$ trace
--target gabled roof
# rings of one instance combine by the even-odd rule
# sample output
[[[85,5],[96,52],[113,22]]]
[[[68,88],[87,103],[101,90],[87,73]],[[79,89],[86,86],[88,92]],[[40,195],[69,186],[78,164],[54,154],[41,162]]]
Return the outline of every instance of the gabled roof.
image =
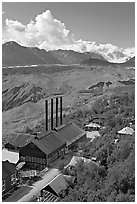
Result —
[[[2,179],[4,179],[12,174],[16,171],[16,167],[8,161],[2,161]]]
[[[61,174],[57,175],[58,176],[54,178],[48,185],[58,194],[63,190],[67,188],[68,184],[63,176],[62,172]]]
[[[126,127],[121,130],[119,132],[118,130],[118,134],[131,135],[135,132],[134,131],[133,129],[129,127]]]
[[[95,128],[93,127],[98,128],[96,127],[100,128],[100,125],[99,125],[95,123],[92,122],[84,126],[87,127],[92,127]]]
[[[79,162],[83,161],[85,163],[96,163],[91,160],[93,159],[88,159],[84,157],[73,156],[71,160],[67,166],[66,167],[70,166],[74,166]]]
[[[15,147],[22,147],[26,145],[28,143],[33,139],[33,136],[29,134],[24,134],[22,133],[20,134],[16,133],[18,134],[13,134],[9,140],[8,139],[8,143],[13,145]]]
[[[65,141],[69,143],[70,142],[74,141],[81,137],[85,134],[86,134],[84,130],[82,130],[79,126],[78,127],[75,123],[71,122],[69,124],[57,127],[56,130],[59,134],[61,137],[61,138],[65,139]]]
[[[61,138],[60,137],[58,133],[54,131],[49,131],[51,132],[46,132],[39,135],[31,142],[34,144],[43,152],[48,155],[56,150],[61,147],[65,145],[66,141]]]

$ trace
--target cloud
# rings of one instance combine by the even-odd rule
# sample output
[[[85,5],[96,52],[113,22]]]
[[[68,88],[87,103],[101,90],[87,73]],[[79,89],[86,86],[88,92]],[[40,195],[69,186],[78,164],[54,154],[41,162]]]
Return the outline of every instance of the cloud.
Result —
[[[126,55],[134,55],[135,51],[132,47],[132,49],[128,48],[124,51],[123,49],[108,43],[106,44],[98,44],[94,42],[86,41],[79,39],[81,40],[75,40],[73,36],[74,36],[66,27],[64,23],[54,18],[50,10],[47,10],[41,14],[37,15],[34,20],[30,21],[27,25],[23,25],[21,22],[8,19],[5,20],[6,25],[5,29],[3,31],[3,43],[9,41],[15,41],[20,44],[26,46],[35,46],[41,49],[50,50],[61,49],[68,50],[72,50],[80,52],[95,52],[99,53],[111,60],[108,55],[113,54],[120,52]]]
[[[21,32],[25,31],[25,26],[21,23],[17,21],[10,20],[6,19],[7,32],[8,30],[9,32],[12,31],[16,31]]]
[[[20,22],[6,19],[6,28],[4,36],[4,39],[6,34],[7,41],[13,37],[15,41],[19,42],[23,45],[24,44],[30,46],[37,46],[42,48],[49,49],[51,45],[52,49],[57,49],[58,46],[68,45],[73,43],[73,35],[71,35],[69,30],[66,29],[65,24],[58,20],[53,18],[53,17],[50,10],[47,10],[41,14],[36,16],[35,20],[30,22],[26,25],[24,25]]]

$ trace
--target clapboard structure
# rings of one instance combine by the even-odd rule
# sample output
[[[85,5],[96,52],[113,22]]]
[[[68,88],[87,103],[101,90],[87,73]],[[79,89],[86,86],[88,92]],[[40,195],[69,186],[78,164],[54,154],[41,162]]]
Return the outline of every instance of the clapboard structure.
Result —
[[[74,123],[72,122],[69,123],[65,125],[60,126],[56,128],[55,129],[60,136],[61,139],[66,141],[66,147],[68,150],[75,146],[76,143],[84,139],[85,137],[86,139],[86,132]]]
[[[14,189],[14,188],[16,185],[16,167],[8,161],[2,161],[2,196],[3,196],[8,192],[13,189]]]
[[[21,148],[19,152],[20,161],[24,161],[35,166],[39,165],[41,168],[42,170],[42,168],[47,166],[62,155],[64,155],[65,151],[66,144],[65,140],[62,139],[57,132],[53,131],[49,131],[49,132],[42,133],[36,136],[35,139],[28,144]]]

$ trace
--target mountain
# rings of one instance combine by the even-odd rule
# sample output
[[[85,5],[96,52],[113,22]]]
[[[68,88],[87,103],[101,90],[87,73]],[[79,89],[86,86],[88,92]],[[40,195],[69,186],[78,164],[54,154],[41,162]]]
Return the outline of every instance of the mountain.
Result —
[[[123,49],[125,48],[120,48],[114,45],[107,43],[105,44],[93,42],[85,41],[79,40],[81,41],[76,41],[78,42],[74,45],[76,46],[71,45],[67,47],[67,46],[64,48],[59,47],[58,49],[72,50],[76,52],[82,53],[86,53],[86,52],[90,53],[94,53],[101,56],[105,59],[110,62],[117,63],[121,63],[125,62],[131,58],[135,56],[135,49],[134,47]]]
[[[124,66],[135,66],[135,60],[133,60],[130,56],[134,57],[134,49],[129,49],[129,48],[124,50],[122,49],[118,49],[117,47],[110,45],[107,47],[103,45],[94,44],[94,47],[87,52],[85,47],[85,52],[83,48],[82,50],[83,52],[71,50],[61,50],[61,49],[49,51],[35,47],[24,47],[13,41],[6,43],[2,45],[2,65],[5,66],[12,66],[39,65],[43,65],[62,64],[69,65],[76,64],[97,65],[97,66],[101,65],[106,66],[113,65],[117,63]],[[131,61],[128,60],[131,58]]]
[[[81,62],[82,65],[95,66],[108,66],[112,64],[111,62],[110,64],[110,62],[98,59],[91,58],[86,60],[85,60]]]
[[[16,66],[21,65],[19,66],[30,65],[49,64],[78,64],[81,62],[90,58],[94,58],[106,61],[101,55],[95,52],[89,53],[91,52],[83,52],[85,53],[76,52],[72,50],[57,50],[49,51],[47,52],[46,50],[37,48],[38,47],[26,47],[22,46],[17,43],[13,41],[9,42],[8,42],[2,45],[2,65],[5,66]]]
[[[122,66],[120,67],[135,67],[135,57],[134,57],[129,60],[123,63],[114,63],[98,59],[94,59],[92,58],[85,60],[81,62],[81,65],[96,66],[106,66],[106,67],[110,66],[114,67],[113,66],[118,67]]]
[[[135,57],[132,58],[127,61],[128,62],[122,63],[123,66],[130,67],[135,67]]]
[[[54,56],[55,57],[64,64],[78,64],[85,60],[90,59],[88,58],[93,58],[100,59],[106,61],[100,54],[96,53],[84,52],[82,53],[71,50],[62,50],[61,49],[57,50],[49,51],[50,54],[51,52]]]
[[[11,41],[2,45],[2,65],[5,66],[9,66],[26,65],[30,65],[47,64],[61,64],[61,62],[54,57],[51,53],[44,51],[46,50],[41,50],[37,48],[34,48],[24,47],[20,45],[13,41]]]

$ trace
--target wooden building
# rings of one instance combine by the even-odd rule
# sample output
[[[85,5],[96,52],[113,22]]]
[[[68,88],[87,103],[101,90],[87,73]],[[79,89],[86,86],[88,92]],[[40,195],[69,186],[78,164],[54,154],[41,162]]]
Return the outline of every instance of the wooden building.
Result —
[[[131,127],[127,127],[123,128],[122,130],[120,130],[117,132],[119,136],[122,135],[133,135],[134,131]]]
[[[72,122],[71,122],[66,125],[59,126],[56,128],[55,129],[60,136],[60,138],[61,138],[66,141],[66,145],[67,149],[71,149],[77,142],[83,140],[85,137],[86,139],[86,132],[74,123]]]
[[[33,140],[28,144],[23,147],[19,150],[19,155],[20,161],[24,161],[29,164],[36,166],[38,165],[41,169],[44,167],[49,166],[47,165],[53,162],[53,161],[65,153],[66,141],[61,138],[60,137],[58,133],[54,131],[52,131],[48,132],[42,133],[35,137],[35,139]]]
[[[9,150],[18,152],[20,148],[21,148],[30,142],[34,137],[33,135],[20,133],[14,133],[16,134],[12,134],[12,136],[8,139],[8,143],[5,143],[4,147]]]
[[[88,124],[84,126],[85,131],[98,131],[100,129],[100,125],[96,123],[91,122],[91,123]]]
[[[16,167],[8,161],[2,161],[2,196],[3,196],[8,192],[13,189],[14,189],[14,188],[16,185]]]

